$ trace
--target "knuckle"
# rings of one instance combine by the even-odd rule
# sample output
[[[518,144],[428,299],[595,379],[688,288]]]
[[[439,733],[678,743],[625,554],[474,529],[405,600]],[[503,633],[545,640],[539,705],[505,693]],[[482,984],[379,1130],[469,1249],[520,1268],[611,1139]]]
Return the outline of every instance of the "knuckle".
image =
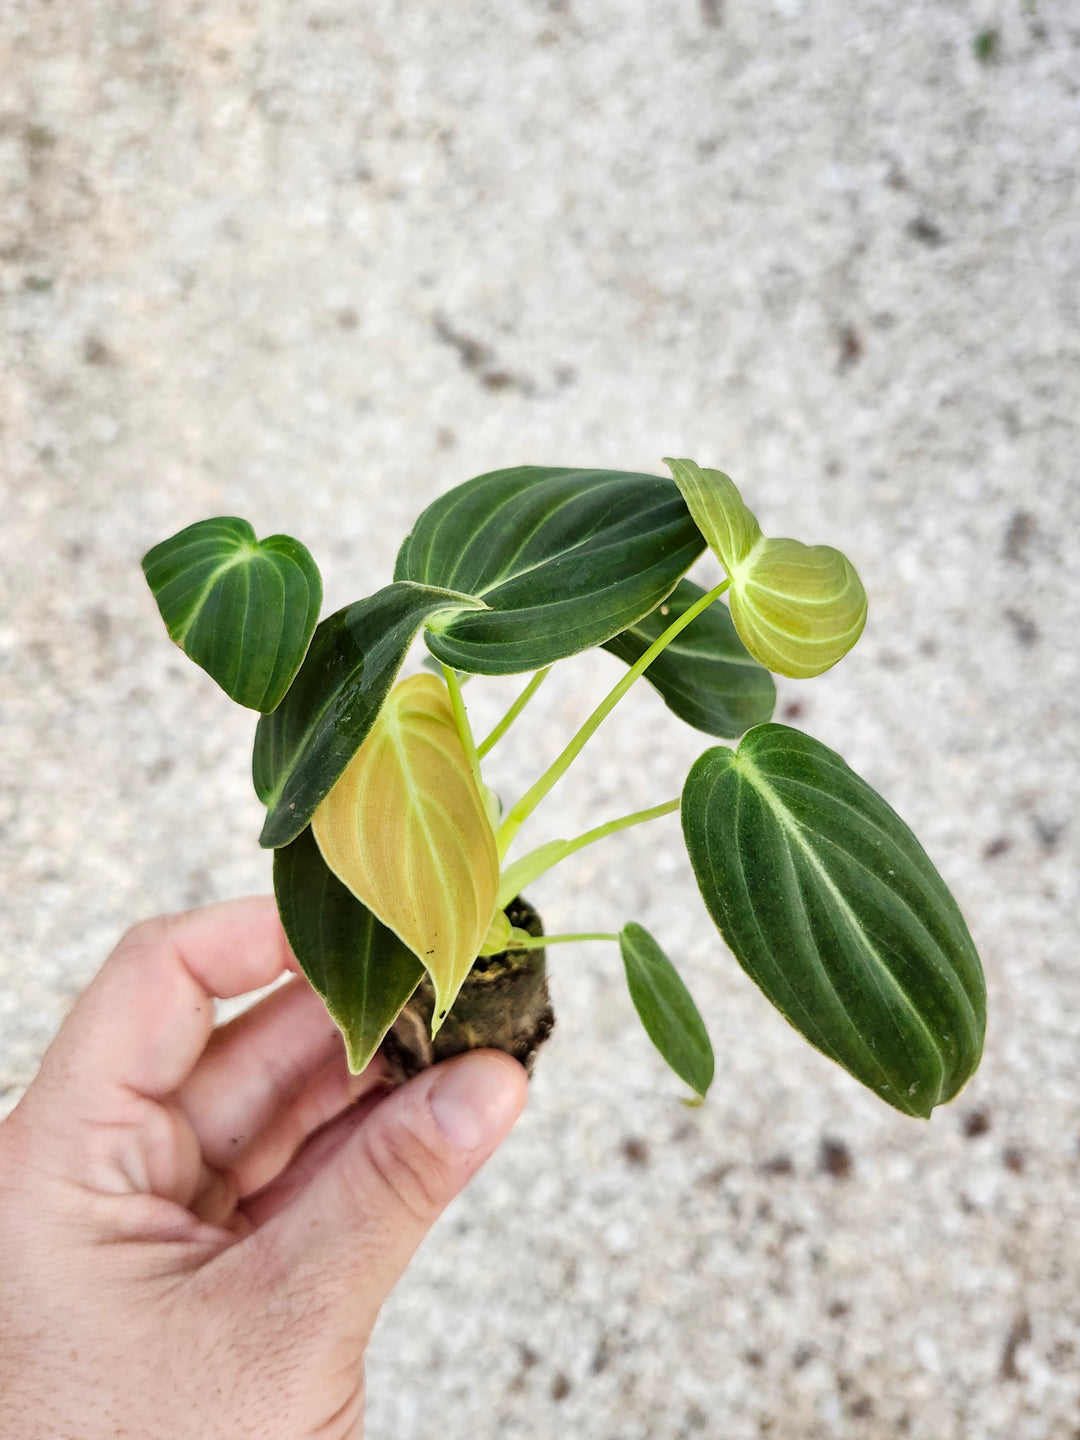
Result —
[[[138,952],[161,942],[170,932],[172,917],[163,915],[145,919],[135,922],[124,931],[114,949],[114,953]]]
[[[454,1193],[453,1177],[455,1164],[447,1148],[418,1117],[404,1117],[399,1123],[375,1126],[361,1132],[364,1137],[364,1161],[394,1202],[421,1224],[430,1225]]]

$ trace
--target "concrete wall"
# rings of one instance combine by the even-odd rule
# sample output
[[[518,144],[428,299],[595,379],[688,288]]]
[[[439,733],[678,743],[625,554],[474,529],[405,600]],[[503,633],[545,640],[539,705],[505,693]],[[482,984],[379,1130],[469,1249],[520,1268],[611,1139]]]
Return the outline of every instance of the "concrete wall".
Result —
[[[983,1069],[957,1103],[922,1125],[888,1111],[789,1031],[737,969],[708,924],[671,820],[613,839],[532,892],[551,930],[645,922],[678,960],[711,1026],[720,1073],[707,1107],[688,1112],[633,1016],[613,950],[567,946],[551,955],[560,1026],[541,1061],[528,1114],[502,1153],[439,1226],[384,1316],[369,1366],[372,1440],[911,1437],[915,1440],[1069,1440],[1080,1426],[1080,977],[1076,938],[1078,521],[1078,17],[1069,0],[884,4],[873,0],[453,0],[301,0],[89,0],[80,6],[7,0],[0,15],[0,215],[3,495],[0,517],[0,1094],[11,1105],[70,1001],[135,917],[269,887],[247,767],[252,723],[168,643],[137,565],[143,550],[188,522],[222,512],[303,538],[325,571],[328,610],[384,584],[413,515],[442,489],[486,469],[527,461],[658,469],[662,454],[687,454],[731,472],[769,530],[840,544],[863,572],[872,618],[858,650],[820,681],[782,684],[780,712],[835,747],[908,818],[960,899],[988,969],[992,1025]],[[644,693],[621,708],[544,814],[540,839],[669,797],[704,744]],[[562,666],[493,767],[512,797],[619,672],[606,658]],[[481,726],[515,687],[473,686]]]

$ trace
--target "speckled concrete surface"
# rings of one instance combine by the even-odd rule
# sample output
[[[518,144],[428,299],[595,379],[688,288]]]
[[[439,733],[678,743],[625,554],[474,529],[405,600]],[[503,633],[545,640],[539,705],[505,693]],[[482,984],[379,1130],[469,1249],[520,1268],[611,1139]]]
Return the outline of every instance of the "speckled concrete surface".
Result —
[[[711,933],[670,820],[596,848],[573,876],[534,887],[550,928],[608,928],[637,917],[677,956],[714,1034],[721,1075],[704,1110],[687,1112],[632,1016],[613,952],[567,947],[552,958],[560,1026],[540,1065],[528,1114],[497,1160],[442,1222],[387,1311],[370,1359],[373,1440],[660,1440],[834,1437],[838,1440],[1070,1440],[1080,1432],[1080,980],[1076,944],[1078,523],[1080,18],[1068,0],[935,3],[568,0],[434,4],[7,0],[0,15],[3,523],[0,532],[1,1091],[10,1106],[72,997],[134,917],[268,887],[246,764],[252,722],[167,643],[137,565],[148,545],[204,514],[237,513],[309,543],[335,607],[383,584],[412,515],[441,489],[488,468],[526,461],[658,469],[662,454],[689,454],[733,473],[769,528],[841,544],[860,566],[873,602],[860,648],[822,681],[783,685],[781,712],[837,748],[909,818],[961,900],[989,972],[991,1029],[984,1067],[963,1097],[924,1126],[890,1113],[785,1029]],[[560,789],[536,834],[562,834],[673,794],[703,742],[641,694],[593,742],[592,765]],[[495,778],[511,793],[557,746],[618,666],[572,662],[499,754]],[[473,686],[482,724],[508,690]]]

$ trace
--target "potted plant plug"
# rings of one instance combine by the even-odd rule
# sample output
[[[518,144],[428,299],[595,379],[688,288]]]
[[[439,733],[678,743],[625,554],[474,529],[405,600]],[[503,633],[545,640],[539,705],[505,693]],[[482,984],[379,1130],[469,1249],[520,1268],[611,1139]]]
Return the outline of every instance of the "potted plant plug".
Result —
[[[766,536],[729,477],[686,460],[667,460],[672,476],[527,466],[484,474],[443,494],[423,511],[399,549],[392,583],[320,621],[321,576],[307,549],[286,535],[260,541],[240,518],[205,519],[151,549],[142,565],[171,637],[238,702],[258,711],[252,779],[267,812],[259,843],[274,850],[274,889],[289,944],[344,1036],[351,1068],[359,1072],[381,1045],[402,1075],[465,1049],[494,1044],[530,1065],[553,1023],[545,976],[546,947],[567,942],[618,944],[635,1008],[659,1052],[699,1099],[712,1083],[715,1062],[704,1024],[677,970],[644,927],[547,936],[522,894],[538,876],[611,833],[679,810],[690,870],[725,944],[770,1001],[809,1042],[898,1110],[922,1117],[958,1093],[980,1062],[985,1026],[985,988],[979,959],[955,900],[908,826],[834,751],[799,730],[772,722],[774,673],[806,679],[828,670],[857,642],[866,618],[866,595],[853,565],[835,548]],[[693,764],[680,796],[517,855],[517,832],[580,755],[597,728],[640,678],[653,685],[676,718],[717,739]],[[483,763],[560,660],[602,646],[628,668],[554,761],[506,810],[484,781]],[[529,675],[512,707],[486,738],[473,736],[462,689],[465,676]],[[725,579],[704,591],[684,576],[707,545],[721,563]],[[408,649],[421,632],[434,669],[399,678]]]

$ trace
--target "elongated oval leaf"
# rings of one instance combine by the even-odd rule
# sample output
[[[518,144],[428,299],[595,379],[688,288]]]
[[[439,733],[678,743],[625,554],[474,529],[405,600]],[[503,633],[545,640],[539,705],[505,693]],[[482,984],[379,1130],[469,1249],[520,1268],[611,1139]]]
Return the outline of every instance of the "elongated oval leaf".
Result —
[[[665,1061],[699,1097],[703,1099],[714,1077],[714,1056],[709,1038],[697,1007],[677,972],[654,938],[640,924],[630,923],[620,933],[619,942],[631,997],[645,1030]]]
[[[642,677],[655,687],[671,710],[689,724],[706,733],[733,739],[771,717],[777,696],[771,674],[750,655],[739,638],[727,608],[717,601],[700,614],[650,665]],[[705,593],[701,588],[685,578],[659,607],[637,623],[605,643],[604,648],[632,666],[661,634]]]
[[[305,546],[285,534],[258,541],[249,522],[235,517],[221,517],[198,522],[151,549],[141,563],[171,638],[239,704],[264,712],[273,711],[288,689],[301,664],[315,628],[322,599],[321,576]]]
[[[758,522],[742,500],[733,482],[722,472],[702,469],[692,461],[667,459],[676,482],[698,526],[731,579],[730,609],[733,622],[748,651],[770,670],[796,678],[808,678],[822,673],[840,660],[857,641],[865,625],[868,604],[860,578],[847,557],[831,546],[807,546],[793,539],[763,537]]]
[[[309,826],[288,845],[274,852],[274,887],[281,920],[292,950],[344,1038],[351,1072],[364,1070],[425,972],[412,951],[371,913],[332,873],[325,864]]]
[[[923,1117],[955,1095],[975,1070],[981,1055],[985,1024],[985,988],[980,962],[957,904],[906,823],[834,752],[800,731],[769,723],[748,732],[735,752],[722,746],[705,752],[691,769],[683,794],[682,817],[687,847],[707,908],[742,967],[804,1037],[900,1111]]]
[[[428,673],[402,680],[390,694],[364,742],[313,817],[312,828],[325,862],[351,892],[412,949],[429,973],[437,994],[432,1033],[439,1028],[482,946],[495,912],[499,867],[494,833],[455,723],[451,700],[445,684]]]
[[[269,807],[259,844],[272,849],[287,844],[305,827],[362,742],[389,691],[418,629],[429,616],[445,609],[482,608],[482,601],[427,586],[396,583],[328,617],[318,626],[303,666],[280,708],[258,722],[253,759],[253,779],[257,795]]]
[[[450,588],[483,598],[488,610],[443,618],[426,634],[429,648],[442,661],[464,671],[499,675],[535,670],[606,641],[657,607],[704,546],[675,486],[665,478],[629,472],[521,467],[478,476],[443,495],[423,512],[399,554],[394,578]]]

